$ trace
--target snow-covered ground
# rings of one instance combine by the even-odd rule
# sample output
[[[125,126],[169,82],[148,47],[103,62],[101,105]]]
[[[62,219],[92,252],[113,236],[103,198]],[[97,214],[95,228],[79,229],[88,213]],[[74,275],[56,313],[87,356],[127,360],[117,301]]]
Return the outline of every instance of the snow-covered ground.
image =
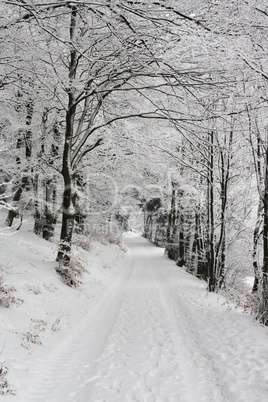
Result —
[[[219,295],[207,293],[205,283],[188,274],[163,256],[163,250],[151,245],[139,235],[132,233],[126,234],[124,238],[126,253],[116,246],[104,246],[93,242],[89,253],[80,248],[79,252],[87,267],[81,288],[72,289],[63,284],[54,269],[55,263],[56,246],[41,239],[23,228],[14,236],[0,236],[1,261],[5,282],[17,288],[15,296],[24,300],[20,306],[0,307],[0,361],[10,369],[7,377],[17,395],[0,396],[0,400],[48,402],[135,402],[263,402],[268,400],[268,329],[261,326],[251,316],[243,314]],[[29,334],[36,335],[37,344],[30,342],[31,338]]]

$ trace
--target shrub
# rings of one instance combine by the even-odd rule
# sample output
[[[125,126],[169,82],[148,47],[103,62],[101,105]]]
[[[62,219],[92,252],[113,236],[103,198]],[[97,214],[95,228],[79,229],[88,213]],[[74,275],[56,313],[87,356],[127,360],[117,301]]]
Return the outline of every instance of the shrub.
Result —
[[[87,251],[91,250],[90,249],[90,241],[89,237],[81,234],[75,234],[73,237],[72,243],[77,246],[82,248]]]
[[[91,226],[87,226],[85,232],[86,237],[91,240],[95,240],[104,245],[114,244],[120,246],[121,246],[122,241],[121,236],[121,232],[117,232],[117,231],[113,232],[107,231],[107,228],[100,226],[93,225],[91,228]]]
[[[47,324],[47,322],[43,320],[37,319],[31,319],[31,324],[29,329],[27,332],[23,333],[23,337],[21,345],[27,349],[31,350],[31,344],[34,344],[41,345],[42,343],[40,334],[45,331]]]
[[[0,363],[0,395],[4,395],[8,394],[15,395],[15,393],[12,389],[6,377],[8,370],[7,366],[2,363]]]
[[[81,283],[81,279],[85,271],[85,269],[80,259],[72,254],[70,254],[70,260],[68,264],[68,265],[61,264],[57,267],[56,268],[56,272],[61,276],[63,280],[68,286],[73,287],[78,287]]]
[[[15,297],[13,294],[17,290],[13,287],[9,287],[5,285],[4,281],[3,276],[0,276],[0,305],[4,306],[5,307],[9,307],[11,303],[12,304],[15,304],[17,307],[23,303],[23,300],[20,299]]]

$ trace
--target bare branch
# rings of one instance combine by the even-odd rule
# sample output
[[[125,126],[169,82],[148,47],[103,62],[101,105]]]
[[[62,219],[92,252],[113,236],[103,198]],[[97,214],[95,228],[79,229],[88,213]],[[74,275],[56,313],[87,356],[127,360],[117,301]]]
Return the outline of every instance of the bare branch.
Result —
[[[99,138],[94,144],[90,145],[83,150],[84,151],[77,155],[76,154],[76,158],[72,158],[71,164],[74,170],[78,165],[84,156],[93,150],[97,147],[103,145],[104,143],[102,138]]]

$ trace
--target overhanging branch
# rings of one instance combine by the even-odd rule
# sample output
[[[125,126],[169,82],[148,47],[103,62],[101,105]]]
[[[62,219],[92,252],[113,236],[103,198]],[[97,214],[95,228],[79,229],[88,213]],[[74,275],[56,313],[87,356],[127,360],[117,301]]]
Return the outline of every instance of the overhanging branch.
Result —
[[[80,162],[84,156],[93,150],[97,147],[103,145],[104,143],[102,138],[100,138],[93,144],[86,147],[84,151],[75,155],[76,156],[72,158],[71,162],[71,166],[72,166],[74,170],[75,168]]]

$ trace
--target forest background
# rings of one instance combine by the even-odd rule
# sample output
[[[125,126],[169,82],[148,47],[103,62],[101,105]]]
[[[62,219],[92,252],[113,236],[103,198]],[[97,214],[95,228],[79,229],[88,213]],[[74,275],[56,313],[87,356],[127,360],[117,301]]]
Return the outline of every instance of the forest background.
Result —
[[[76,241],[84,244],[89,237],[105,237],[108,242],[120,242],[120,231],[129,229],[142,230],[148,239],[166,248],[166,254],[190,272],[207,281],[209,291],[234,288],[247,273],[254,272],[253,296],[250,300],[260,321],[266,324],[268,320],[268,223],[267,70],[267,43],[268,11],[266,1],[180,1],[89,1],[39,1],[9,0],[1,3],[1,117],[0,125],[1,177],[1,208],[8,210],[2,233],[7,233],[8,228],[20,228],[27,213],[34,216],[34,232],[45,239],[58,241],[57,271],[70,287],[78,285],[82,269],[72,255],[72,243]]]

